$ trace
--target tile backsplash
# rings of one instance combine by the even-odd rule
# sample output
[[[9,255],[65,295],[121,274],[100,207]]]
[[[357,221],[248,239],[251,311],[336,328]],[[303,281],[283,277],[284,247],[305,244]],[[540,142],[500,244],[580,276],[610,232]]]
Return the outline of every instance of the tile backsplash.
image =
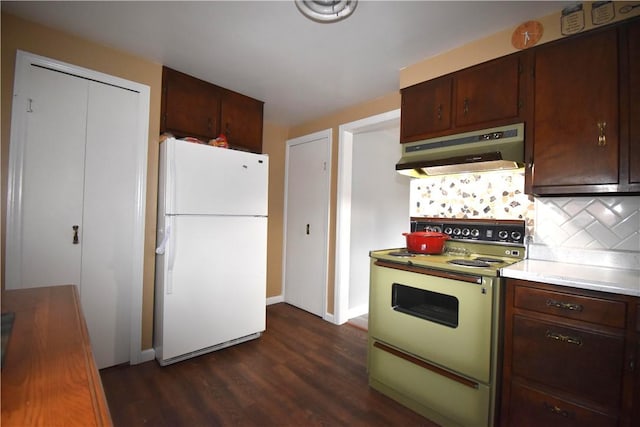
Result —
[[[524,219],[531,231],[534,224],[534,198],[524,194],[524,174],[521,169],[516,171],[505,171],[461,174],[457,175],[444,175],[411,180],[410,207],[411,216],[421,216],[451,218],[512,219]]]
[[[449,218],[522,219],[526,221],[532,255],[537,258],[559,260],[566,256],[573,262],[588,264],[619,266],[637,268],[640,263],[640,196],[560,197],[535,198],[524,194],[524,173],[520,170],[483,173],[437,176],[411,180],[410,215]],[[610,261],[612,256],[618,259]]]
[[[534,243],[550,246],[587,249],[607,249],[640,252],[640,196],[618,196],[616,197],[578,197],[536,198],[535,205],[536,226],[534,237]]]

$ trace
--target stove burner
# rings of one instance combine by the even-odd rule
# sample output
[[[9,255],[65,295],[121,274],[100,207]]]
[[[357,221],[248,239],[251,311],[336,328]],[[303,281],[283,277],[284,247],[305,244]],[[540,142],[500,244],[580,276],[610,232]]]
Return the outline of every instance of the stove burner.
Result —
[[[494,258],[488,257],[476,257],[475,260],[487,263],[503,263],[505,262],[501,259]]]
[[[470,260],[472,259],[453,259],[455,260],[447,261],[451,264],[452,264],[471,267],[490,267],[490,263],[476,259]]]
[[[388,254],[389,256],[402,257],[413,257],[416,255],[406,250],[401,250],[399,251],[389,252]]]

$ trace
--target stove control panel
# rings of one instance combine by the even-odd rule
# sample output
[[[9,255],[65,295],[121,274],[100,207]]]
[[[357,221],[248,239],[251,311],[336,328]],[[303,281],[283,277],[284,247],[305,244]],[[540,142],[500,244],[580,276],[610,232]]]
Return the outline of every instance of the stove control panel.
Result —
[[[497,242],[523,244],[525,237],[525,222],[518,220],[467,220],[432,218],[419,218],[415,217],[411,219],[411,231],[431,231],[440,232],[446,234],[453,239],[492,242]]]

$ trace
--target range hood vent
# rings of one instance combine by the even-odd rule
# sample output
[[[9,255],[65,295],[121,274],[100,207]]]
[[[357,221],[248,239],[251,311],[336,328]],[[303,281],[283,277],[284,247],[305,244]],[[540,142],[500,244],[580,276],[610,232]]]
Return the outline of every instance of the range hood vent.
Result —
[[[524,157],[524,122],[511,125],[447,136],[403,144],[402,151],[402,156],[396,167],[396,171],[402,174],[417,178],[422,178],[434,175],[452,174],[470,172],[516,169],[523,167]]]

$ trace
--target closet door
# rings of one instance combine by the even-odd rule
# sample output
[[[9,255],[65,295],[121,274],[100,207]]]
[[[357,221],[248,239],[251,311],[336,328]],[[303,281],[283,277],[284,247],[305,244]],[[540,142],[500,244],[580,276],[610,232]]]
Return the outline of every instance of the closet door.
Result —
[[[22,250],[13,264],[8,258],[7,267],[8,273],[6,285],[7,289],[70,284],[80,285],[82,236],[84,227],[82,223],[84,183],[84,167],[88,81],[35,66],[31,66],[26,119],[26,128],[23,157],[21,223],[18,232],[21,236]],[[74,244],[74,225],[78,226],[78,242]],[[13,250],[19,248],[7,247],[7,257]]]
[[[8,208],[6,289],[72,284],[77,285],[96,363],[99,369],[127,362],[139,352],[138,334],[142,275],[144,181],[139,178],[145,171],[141,166],[141,155],[146,159],[146,150],[141,150],[141,135],[147,134],[146,123],[140,123],[141,97],[139,92],[88,78],[31,63],[16,68],[22,79],[15,95],[20,102],[15,102],[12,123],[10,189]]]
[[[131,288],[135,276],[130,264],[135,254],[133,240],[136,216],[136,178],[137,146],[135,140],[138,127],[136,112],[138,108],[138,93],[96,82],[90,82],[87,115],[87,138],[85,162],[85,178],[81,286],[80,295],[94,354],[98,367],[111,366],[129,361],[131,302]]]

